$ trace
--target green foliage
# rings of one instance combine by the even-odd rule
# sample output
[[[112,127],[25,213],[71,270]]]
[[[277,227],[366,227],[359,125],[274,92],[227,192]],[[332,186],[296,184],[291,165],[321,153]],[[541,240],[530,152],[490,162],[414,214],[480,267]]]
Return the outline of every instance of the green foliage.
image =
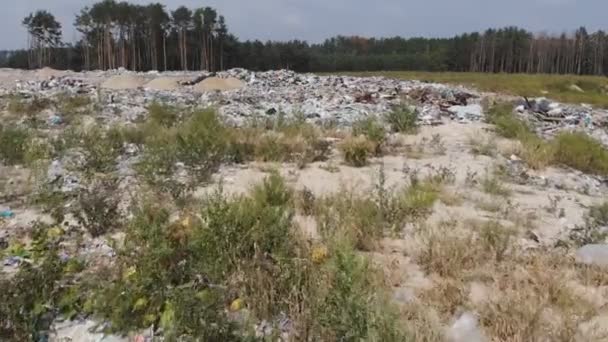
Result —
[[[51,100],[44,98],[39,98],[35,97],[30,99],[27,99],[18,97],[14,97],[10,99],[8,107],[8,111],[14,114],[21,114],[25,115],[30,118],[51,106]]]
[[[406,223],[416,221],[429,215],[432,211],[432,207],[438,198],[443,183],[430,177],[420,181],[413,182],[410,186],[394,191],[386,189],[383,172],[381,172],[375,192],[368,196],[344,190],[339,193],[319,199],[315,211],[318,231],[326,239],[330,239],[336,236],[341,236],[352,241],[356,248],[363,250],[370,250],[374,248],[377,240],[388,233],[400,232]]]
[[[397,108],[390,112],[386,115],[386,119],[390,126],[393,132],[408,133],[412,133],[416,132],[417,128],[417,120],[418,114],[416,110],[412,109],[407,106],[402,106]]]
[[[397,317],[389,304],[383,301],[382,293],[376,291],[378,284],[373,280],[383,277],[375,272],[367,260],[358,254],[346,242],[336,244],[331,252],[332,256],[325,266],[325,271],[329,277],[324,287],[319,289],[322,295],[315,310],[319,315],[318,319],[320,330],[315,333],[322,340],[345,341],[402,341],[406,339],[403,331],[398,327]]]
[[[490,112],[489,121],[495,125],[499,135],[519,140],[523,146],[522,157],[531,167],[540,168],[550,165],[559,164],[572,167],[580,171],[602,175],[608,174],[608,153],[601,143],[582,132],[561,133],[551,141],[546,141],[537,136],[527,125],[513,115],[506,105],[501,105],[493,108]]]
[[[564,133],[560,134],[556,137],[554,142],[555,146],[555,159],[556,163],[566,165],[581,171],[602,175],[608,175],[608,151],[601,143],[584,133],[577,132],[575,133]]]
[[[266,162],[295,162],[299,168],[303,168],[310,163],[326,159],[330,151],[328,142],[323,139],[318,128],[297,117],[292,120],[279,119],[275,122],[266,122],[261,124],[253,121],[249,127],[236,128],[231,130],[230,141],[230,153],[231,159],[237,162],[242,162],[254,159]]]
[[[383,144],[385,143],[386,137],[386,132],[384,126],[380,123],[379,123],[377,118],[370,117],[365,119],[361,119],[353,123],[352,130],[352,134],[355,136],[363,135],[367,137],[370,141],[374,143],[375,147],[375,151],[376,155],[380,155],[382,151]]]
[[[289,288],[289,283],[281,283],[280,277],[286,277],[285,270],[295,267],[292,262],[294,240],[291,231],[291,194],[279,176],[273,175],[253,189],[250,196],[228,199],[221,192],[217,192],[205,201],[201,210],[201,221],[192,217],[175,223],[169,222],[169,213],[164,209],[149,205],[141,209],[127,231],[126,243],[119,255],[117,272],[110,283],[100,287],[94,305],[96,312],[112,321],[112,330],[123,331],[146,327],[152,324],[162,324],[170,336],[178,337],[184,334],[224,339],[232,336],[234,328],[224,315],[224,304],[233,292],[245,297],[253,296],[249,304],[259,315],[276,314],[283,306],[282,297]],[[250,269],[266,273],[260,279],[274,279],[273,285],[269,289],[266,283],[251,282],[255,273],[235,284],[229,281],[240,279],[239,274]],[[270,291],[274,295],[266,297],[261,295]],[[266,271],[258,269],[266,264]],[[273,260],[280,264],[272,267]]]
[[[350,137],[344,139],[339,146],[339,148],[342,152],[344,160],[347,164],[356,167],[362,167],[368,164],[368,159],[374,152],[376,148],[373,142],[371,142],[366,136],[360,135],[362,136]]]
[[[201,111],[193,114],[191,118],[175,127],[168,128],[152,122],[144,128],[146,134],[144,155],[138,169],[148,181],[154,184],[159,184],[165,181],[173,173],[176,162],[182,162],[191,173],[195,181],[206,181],[226,156],[228,149],[228,136],[227,131],[213,111]]]
[[[58,247],[60,240],[56,237],[50,237],[48,233],[49,227],[45,226],[35,226],[33,236],[34,240],[30,251],[32,257],[29,261],[21,264],[17,273],[10,277],[0,276],[0,318],[0,339],[20,341],[37,340],[48,338],[49,328],[55,317],[60,314],[71,318],[79,308],[82,297],[74,288],[74,261],[68,262],[60,260]]]
[[[88,130],[76,133],[77,134],[84,152],[86,161],[84,167],[87,172],[98,172],[103,173],[111,171],[115,168],[115,162],[120,153],[120,149],[117,147],[116,142],[111,139],[113,138],[108,136],[108,131],[98,127],[93,127]]]
[[[0,161],[8,165],[22,164],[24,162],[26,153],[27,143],[30,137],[30,134],[28,130],[22,128],[12,127],[4,127],[0,125]]]
[[[92,102],[90,97],[82,95],[76,95],[64,94],[59,96],[57,100],[57,106],[60,113],[69,119],[74,116],[78,114],[83,112],[83,110],[90,106]]]
[[[488,122],[494,124],[496,128],[497,134],[506,138],[513,139],[522,139],[529,135],[533,134],[528,126],[522,121],[516,118],[513,114],[512,105],[507,103],[494,106],[489,111],[487,117]]]
[[[120,225],[120,217],[118,209],[120,198],[118,191],[118,183],[116,179],[99,179],[94,181],[89,186],[79,191],[77,204],[72,207],[72,211],[75,217],[82,226],[90,233],[92,237],[97,237],[104,234]]]
[[[178,122],[179,115],[178,117],[177,109],[172,107],[155,102],[153,102],[148,108],[149,119],[154,122],[162,126],[169,127],[176,125]]]

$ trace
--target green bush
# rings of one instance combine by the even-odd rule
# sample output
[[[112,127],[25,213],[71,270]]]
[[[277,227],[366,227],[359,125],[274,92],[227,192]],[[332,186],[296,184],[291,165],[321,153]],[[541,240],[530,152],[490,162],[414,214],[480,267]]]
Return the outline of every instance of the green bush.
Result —
[[[560,134],[556,137],[554,142],[555,146],[555,161],[560,164],[566,165],[581,171],[602,175],[608,175],[608,151],[601,143],[584,133],[578,132],[573,133],[564,133]]]
[[[375,147],[375,151],[376,155],[380,155],[382,152],[383,143],[384,145],[386,138],[386,133],[383,125],[375,118],[371,118],[361,119],[353,123],[352,130],[352,134],[355,136],[363,135],[367,137],[370,141],[374,143]]]
[[[524,139],[529,136],[534,134],[526,124],[514,116],[512,106],[511,104],[500,104],[493,107],[488,111],[487,118],[488,122],[494,124],[498,135],[511,139]]]
[[[80,137],[86,160],[85,169],[88,172],[100,172],[102,173],[112,171],[115,167],[115,162],[120,153],[120,150],[114,141],[108,136],[108,132],[98,127],[93,127],[81,133]]]
[[[330,252],[332,256],[326,264],[324,272],[328,275],[328,282],[318,289],[318,306],[314,309],[319,316],[317,319],[319,327],[313,333],[317,340],[332,341],[401,341],[408,340],[399,325],[396,313],[381,292],[376,290],[381,286],[376,282],[383,277],[376,272],[366,259],[358,254],[347,243],[337,243]]]
[[[27,143],[30,137],[28,130],[22,128],[10,127],[4,127],[0,126],[0,161],[8,165],[23,164],[26,153]]]
[[[390,112],[386,115],[386,119],[390,126],[393,132],[408,133],[414,133],[417,129],[417,123],[418,113],[407,106],[402,106],[397,108]]]
[[[148,108],[148,114],[151,121],[159,124],[166,127],[170,127],[175,126],[178,122],[179,117],[176,108],[169,106],[160,104],[154,101]]]
[[[74,318],[80,309],[85,294],[77,291],[76,275],[81,269],[80,263],[75,259],[64,261],[59,256],[61,237],[50,235],[51,227],[36,224],[32,235],[33,241],[27,252],[28,260],[20,264],[18,271],[14,275],[5,277],[0,271],[0,328],[0,339],[9,341],[36,341],[48,339],[51,325],[56,317],[60,315],[69,319]]]
[[[201,111],[193,114],[191,118],[177,126],[171,128],[165,127],[153,122],[149,123],[144,129],[146,136],[144,155],[139,165],[138,169],[148,181],[154,184],[165,181],[173,173],[176,162],[182,162],[187,167],[196,182],[201,181],[206,181],[226,157],[229,150],[228,133],[213,111]]]

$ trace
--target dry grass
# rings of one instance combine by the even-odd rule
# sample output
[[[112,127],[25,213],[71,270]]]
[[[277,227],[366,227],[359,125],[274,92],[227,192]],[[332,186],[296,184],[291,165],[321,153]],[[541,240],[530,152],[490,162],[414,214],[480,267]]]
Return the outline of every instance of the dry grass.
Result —
[[[443,322],[449,322],[454,315],[463,310],[472,310],[479,314],[481,325],[486,335],[496,341],[572,341],[576,333],[578,325],[592,317],[595,312],[594,304],[586,301],[569,288],[568,282],[577,274],[579,278],[596,286],[608,281],[603,270],[587,268],[572,272],[576,268],[571,258],[547,250],[539,250],[523,254],[512,247],[515,231],[492,221],[482,222],[471,222],[461,228],[448,224],[420,230],[417,234],[423,240],[423,247],[417,255],[417,260],[426,272],[433,275],[435,286],[421,294],[420,300],[423,305],[428,305],[439,313]],[[490,295],[481,300],[474,301],[470,298],[468,284],[472,281],[479,281],[487,287]]]
[[[372,156],[375,152],[376,148],[376,144],[363,135],[353,137],[349,137],[342,141],[339,148],[342,152],[345,163],[351,166],[358,167],[362,167],[368,164],[368,158]]]
[[[468,142],[470,146],[470,150],[472,154],[477,155],[483,155],[493,157],[496,155],[498,149],[495,140],[490,137],[484,136],[469,136]]]

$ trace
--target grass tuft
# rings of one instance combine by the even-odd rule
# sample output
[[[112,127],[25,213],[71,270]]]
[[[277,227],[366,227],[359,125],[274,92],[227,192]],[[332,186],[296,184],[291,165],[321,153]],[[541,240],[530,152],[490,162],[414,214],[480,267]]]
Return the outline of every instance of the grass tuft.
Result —
[[[367,166],[369,157],[374,154],[376,148],[375,144],[366,137],[362,135],[354,137],[348,137],[342,141],[339,147],[343,154],[344,161],[350,166],[359,167]]]

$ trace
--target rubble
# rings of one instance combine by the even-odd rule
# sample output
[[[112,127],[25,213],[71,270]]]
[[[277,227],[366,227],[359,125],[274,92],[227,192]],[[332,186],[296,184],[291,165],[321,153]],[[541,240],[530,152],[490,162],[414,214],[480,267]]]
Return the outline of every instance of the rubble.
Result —
[[[608,245],[600,244],[589,244],[591,245],[586,245],[580,248],[576,251],[576,261],[581,264],[589,265],[604,266],[608,266]]]
[[[545,138],[551,138],[560,132],[567,131],[579,130],[584,132],[595,138],[608,148],[608,134],[606,130],[608,127],[608,111],[601,109],[595,109],[588,105],[583,104],[579,105],[568,105],[557,102],[553,102],[543,97],[534,99],[530,100],[525,98],[515,107],[515,111],[524,119],[532,124],[536,131],[536,133]]]
[[[464,121],[480,120],[483,116],[481,106],[475,102],[479,97],[478,93],[459,87],[377,77],[321,76],[310,74],[300,74],[286,70],[255,72],[242,69],[233,69],[218,73],[192,72],[139,73],[122,70],[87,72],[72,75],[54,76],[47,80],[18,82],[12,92],[27,97],[52,98],[58,94],[64,93],[88,96],[103,108],[100,117],[108,123],[119,121],[136,121],[146,114],[146,106],[155,101],[177,106],[213,107],[230,122],[238,125],[243,123],[246,118],[260,116],[271,116],[280,113],[287,115],[300,114],[312,121],[329,121],[347,125],[360,118],[375,115],[383,115],[405,101],[412,101],[420,115],[421,124],[439,124],[444,117]]]

